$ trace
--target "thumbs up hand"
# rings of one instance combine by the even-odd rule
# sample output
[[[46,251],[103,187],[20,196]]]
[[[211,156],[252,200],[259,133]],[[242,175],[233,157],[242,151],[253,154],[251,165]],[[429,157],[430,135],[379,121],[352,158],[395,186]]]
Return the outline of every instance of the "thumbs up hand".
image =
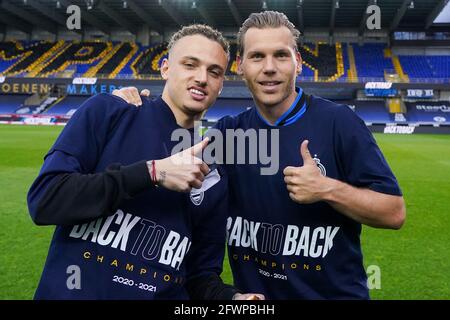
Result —
[[[317,168],[316,164],[311,155],[308,148],[309,141],[308,140],[304,140],[301,145],[300,151],[304,166],[307,165],[313,165]]]
[[[159,185],[171,190],[181,192],[188,192],[193,188],[200,189],[205,177],[210,172],[208,165],[195,155],[200,154],[208,144],[209,140],[210,139],[206,138],[190,148],[173,155],[164,159],[159,160],[155,160],[155,173],[158,185]],[[152,161],[148,161],[147,164],[150,176],[152,176]]]
[[[324,196],[328,189],[328,178],[324,177],[320,172],[320,170],[310,154],[308,147],[309,140],[304,140],[301,145],[300,152],[303,162],[303,166],[297,167],[287,166],[283,172],[285,181],[290,198],[295,201],[302,204],[308,204],[323,200]]]

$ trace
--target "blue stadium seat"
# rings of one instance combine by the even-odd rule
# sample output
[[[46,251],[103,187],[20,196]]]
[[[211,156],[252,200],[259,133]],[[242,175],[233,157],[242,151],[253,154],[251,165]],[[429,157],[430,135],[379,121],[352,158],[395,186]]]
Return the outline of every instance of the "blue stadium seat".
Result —
[[[44,114],[59,115],[70,115],[89,97],[87,96],[66,96],[65,98],[44,112]]]
[[[24,95],[19,94],[15,95],[0,95],[0,113],[14,113],[17,109],[21,107],[25,101],[29,96],[30,95]]]
[[[379,78],[384,79],[384,70],[388,69],[392,70],[394,67],[390,58],[384,58],[384,50],[387,46],[385,44],[371,43],[361,46],[356,43],[352,44],[354,52],[356,66],[359,78]]]

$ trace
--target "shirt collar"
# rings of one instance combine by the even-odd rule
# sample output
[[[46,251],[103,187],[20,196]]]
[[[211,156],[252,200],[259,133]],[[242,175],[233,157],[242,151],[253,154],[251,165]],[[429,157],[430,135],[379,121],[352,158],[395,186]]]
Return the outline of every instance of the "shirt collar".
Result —
[[[286,112],[285,112],[277,119],[273,125],[268,122],[259,112],[257,107],[255,107],[256,112],[258,116],[263,122],[269,126],[273,127],[280,126],[285,126],[289,125],[293,123],[302,117],[306,110],[307,106],[306,97],[301,87],[296,87],[295,89],[297,93],[297,97],[293,103]]]

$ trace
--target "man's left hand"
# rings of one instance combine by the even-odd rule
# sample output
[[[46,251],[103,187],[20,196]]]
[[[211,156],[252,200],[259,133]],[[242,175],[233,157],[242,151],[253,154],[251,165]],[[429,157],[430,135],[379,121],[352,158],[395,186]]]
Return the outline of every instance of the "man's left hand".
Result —
[[[303,166],[295,167],[290,166],[285,168],[283,172],[285,177],[284,178],[290,198],[295,201],[302,204],[310,204],[324,199],[324,196],[329,189],[329,181],[330,179],[322,175],[316,163],[313,159],[308,149],[308,140],[304,140],[301,145],[300,151],[303,161]]]

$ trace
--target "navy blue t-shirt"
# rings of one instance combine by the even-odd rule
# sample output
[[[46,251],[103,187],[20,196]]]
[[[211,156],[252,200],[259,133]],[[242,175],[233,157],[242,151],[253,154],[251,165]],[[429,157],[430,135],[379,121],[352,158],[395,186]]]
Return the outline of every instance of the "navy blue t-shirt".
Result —
[[[298,98],[294,104],[278,122],[285,125],[271,126],[259,115],[256,108],[249,109],[235,117],[224,117],[216,127],[225,133],[225,129],[268,129],[268,143],[262,142],[270,149],[270,130],[279,130],[279,171],[274,175],[261,175],[261,168],[270,165],[252,164],[225,164],[229,182],[229,216],[227,222],[227,241],[229,258],[236,287],[246,292],[261,292],[269,299],[369,299],[366,276],[360,244],[361,224],[338,212],[325,202],[310,204],[299,204],[290,199],[284,180],[283,169],[288,166],[303,166],[300,148],[302,141],[309,140],[309,149],[322,174],[357,187],[367,188],[379,192],[394,195],[402,195],[397,182],[374,139],[362,120],[356,116],[350,108],[313,96],[307,102],[300,88]],[[236,154],[243,151],[234,149]]]
[[[221,179],[206,191],[198,190],[190,194],[174,192],[166,189],[150,187],[132,198],[121,202],[117,211],[93,220],[69,226],[57,226],[50,247],[43,273],[35,295],[35,299],[187,299],[188,295],[183,286],[187,278],[221,272],[224,250],[226,215],[226,177],[220,173]],[[40,177],[56,172],[75,172],[86,174],[102,172],[113,163],[128,165],[144,160],[165,158],[177,141],[171,141],[172,131],[179,128],[171,110],[160,97],[152,101],[145,100],[141,108],[132,107],[121,99],[111,95],[101,94],[89,99],[78,109],[45,158]],[[38,194],[45,191],[35,190],[31,190]],[[56,213],[64,216],[64,211]]]

